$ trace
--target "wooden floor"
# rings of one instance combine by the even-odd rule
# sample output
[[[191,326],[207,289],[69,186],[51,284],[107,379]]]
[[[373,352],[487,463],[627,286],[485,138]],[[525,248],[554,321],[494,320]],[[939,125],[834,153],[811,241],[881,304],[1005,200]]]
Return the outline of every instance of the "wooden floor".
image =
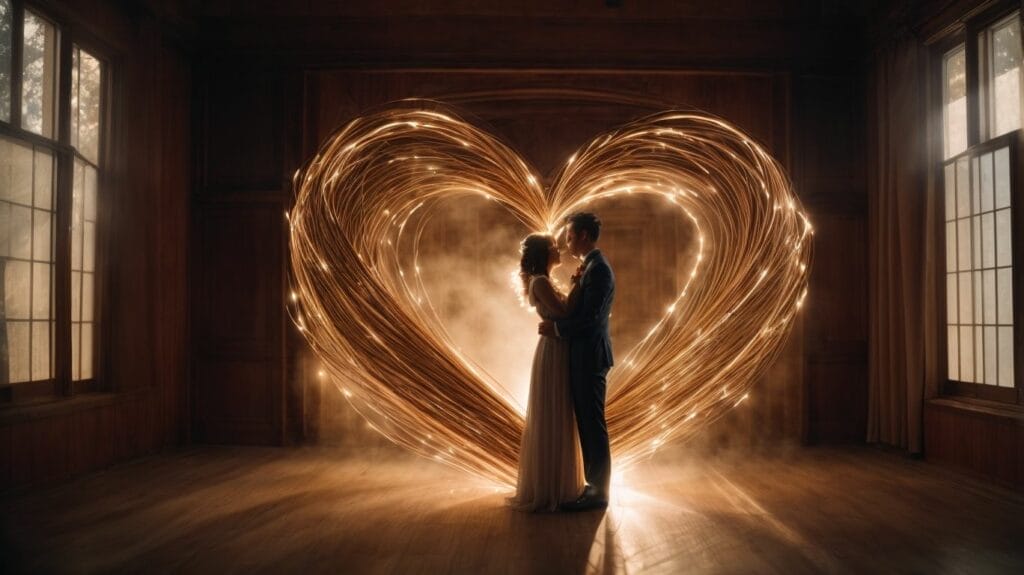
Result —
[[[503,508],[505,494],[429,462],[394,454],[352,455],[337,450],[205,447],[138,460],[71,482],[0,495],[0,572],[158,572],[527,573],[884,573],[1024,573],[1024,497],[921,462],[867,448],[807,448],[784,455],[661,461],[631,470],[616,489],[608,513],[528,515]]]

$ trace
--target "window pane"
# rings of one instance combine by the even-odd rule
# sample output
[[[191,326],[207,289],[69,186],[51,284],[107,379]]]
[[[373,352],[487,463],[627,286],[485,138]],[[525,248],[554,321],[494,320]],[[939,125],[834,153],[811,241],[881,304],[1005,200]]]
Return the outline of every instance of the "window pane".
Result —
[[[51,265],[46,263],[32,263],[32,319],[39,320],[46,320],[50,319],[51,288]]]
[[[996,294],[996,273],[994,269],[990,269],[983,272],[983,304],[984,310],[983,323],[991,325],[995,324],[997,315],[996,312],[997,305]]]
[[[31,379],[34,381],[44,380],[52,377],[51,372],[52,361],[50,332],[51,322],[47,322],[33,321],[31,325]]]
[[[81,321],[81,304],[81,272],[71,272],[71,321]]]
[[[4,276],[4,289],[5,315],[7,320],[29,320],[30,308],[30,264],[26,262],[10,260],[0,260],[5,263]]]
[[[93,337],[93,325],[90,321],[89,323],[83,323],[81,327],[81,365],[79,379],[90,379],[93,375],[92,363]]]
[[[994,217],[993,213],[987,213],[982,215],[982,266],[986,268],[995,267],[995,240]]]
[[[22,107],[22,128],[52,138],[55,132],[56,36],[56,31],[53,25],[26,9],[24,20]]]
[[[78,323],[72,323],[72,376],[73,380],[80,380],[80,341],[81,325]]]
[[[973,235],[972,246],[972,269],[980,269],[982,266],[982,235],[981,216],[974,216],[971,221],[972,237]]]
[[[953,271],[957,269],[957,261],[956,222],[946,222],[946,271]]]
[[[945,201],[945,220],[949,221],[955,218],[955,210],[956,206],[955,191],[956,184],[954,168],[953,164],[947,164],[944,169]]]
[[[32,259],[38,261],[50,261],[51,249],[52,228],[51,221],[51,213],[43,210],[32,210],[33,216],[33,222]]]
[[[1020,128],[1020,82],[1021,48],[1019,17],[1016,15],[997,24],[991,29],[989,53],[991,54],[991,73],[993,86],[990,91],[992,116],[992,137]]]
[[[94,274],[86,273],[82,275],[82,321],[93,321],[93,308],[94,280]]]
[[[10,231],[9,247],[11,257],[29,260],[31,256],[32,222],[32,209],[18,205],[10,205]]]
[[[959,323],[958,308],[957,304],[958,300],[957,287],[957,274],[950,272],[947,276],[947,292],[946,296],[947,302],[947,323],[951,324],[955,324]]]
[[[959,326],[960,336],[960,355],[961,381],[970,382],[974,382],[974,365],[973,354],[974,350],[973,337],[973,327],[967,326]]]
[[[970,220],[965,218],[957,222],[958,229],[957,233],[958,243],[958,259],[959,261],[958,270],[967,270],[971,269],[971,239]]]
[[[967,149],[967,123],[966,96],[965,49],[961,46],[947,54],[944,60],[944,104],[943,108],[944,124],[944,139],[945,159],[954,156]]]
[[[959,352],[958,329],[956,326],[949,326],[947,329],[947,352],[948,378],[952,380],[960,380],[959,367]]]
[[[973,317],[975,323],[982,323],[983,313],[983,298],[982,271],[975,271],[972,273],[973,281],[973,305],[974,303]]]
[[[995,152],[994,156],[995,164],[995,209],[1010,207],[1010,174],[1008,148],[1002,148]],[[988,208],[983,207],[983,210],[992,210],[991,201]]]
[[[9,139],[0,138],[0,199],[28,206],[32,205],[32,148]]]
[[[985,367],[985,381],[992,386],[998,383],[997,342],[996,336],[997,328],[991,326],[984,328],[984,345],[985,353],[984,357]]]
[[[1001,386],[1010,387],[1014,386],[1013,345],[1013,327],[998,327],[998,334],[999,379],[998,384]]]
[[[998,269],[997,289],[998,323],[1005,325],[1013,323],[1012,273],[1012,268]]]
[[[967,217],[971,215],[970,206],[969,163],[967,158],[962,158],[956,162],[957,178],[957,218]]]
[[[981,196],[986,199],[986,203],[991,204],[991,200],[993,192],[993,167],[992,163],[993,155],[991,153],[981,156],[979,166],[980,176]]]
[[[973,357],[976,358],[975,365],[975,382],[980,383],[986,383],[984,369],[984,360],[983,332],[981,328],[975,328],[974,332],[975,348]]]
[[[969,324],[973,323],[973,310],[972,289],[971,272],[959,273],[959,282],[958,289],[960,301],[959,308],[960,324]]]
[[[33,204],[35,207],[51,211],[53,203],[53,183],[54,163],[52,155],[46,149],[36,149],[34,155],[34,200]]]
[[[6,375],[9,383],[25,382],[30,380],[30,345],[29,322],[25,321],[12,322],[8,321],[7,326],[8,362],[8,371]]]
[[[101,64],[96,58],[76,46],[73,50],[71,109],[71,142],[81,154],[95,163],[98,163],[99,147],[99,131],[102,88],[101,77]]]
[[[1004,209],[996,212],[996,258],[997,266],[1009,266],[1012,262],[1011,234],[1010,221],[1010,209]]]
[[[10,0],[0,0],[0,120],[10,122],[11,91],[12,25],[12,9]]]

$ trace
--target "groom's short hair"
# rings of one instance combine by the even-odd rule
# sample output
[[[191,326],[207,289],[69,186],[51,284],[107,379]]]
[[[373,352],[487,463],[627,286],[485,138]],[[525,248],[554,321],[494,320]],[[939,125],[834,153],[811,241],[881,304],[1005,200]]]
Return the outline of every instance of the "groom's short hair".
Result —
[[[601,225],[601,221],[595,214],[588,212],[576,212],[567,217],[566,220],[570,225],[574,232],[578,233],[583,232],[587,232],[590,240],[596,242],[600,234]]]

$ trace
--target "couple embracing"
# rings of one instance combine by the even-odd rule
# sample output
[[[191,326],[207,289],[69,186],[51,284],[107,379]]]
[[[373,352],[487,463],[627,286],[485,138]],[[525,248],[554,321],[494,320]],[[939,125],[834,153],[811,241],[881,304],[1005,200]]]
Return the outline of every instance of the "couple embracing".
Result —
[[[532,234],[523,241],[520,271],[525,296],[543,320],[538,329],[540,336],[533,361],[525,427],[521,445],[516,495],[509,502],[514,508],[529,511],[581,511],[607,508],[611,473],[609,441],[605,415],[606,376],[613,363],[609,331],[609,316],[615,292],[614,274],[608,262],[596,246],[601,227],[601,221],[593,213],[576,213],[566,219],[565,242],[568,253],[583,262],[573,275],[569,293],[563,293],[550,278],[550,271],[562,262],[556,238],[542,234]]]

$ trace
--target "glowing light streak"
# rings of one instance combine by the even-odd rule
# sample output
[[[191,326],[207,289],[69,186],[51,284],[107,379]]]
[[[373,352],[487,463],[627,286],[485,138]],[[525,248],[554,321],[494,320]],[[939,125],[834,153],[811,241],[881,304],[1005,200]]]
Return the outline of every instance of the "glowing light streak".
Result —
[[[514,151],[436,102],[410,101],[351,122],[327,140],[315,158],[294,176],[295,206],[285,214],[290,228],[293,284],[290,313],[331,379],[371,428],[408,449],[482,477],[513,484],[524,417],[497,382],[453,344],[423,284],[418,264],[418,244],[437,201],[464,195],[481,195],[501,205],[529,229],[558,232],[566,215],[596,200],[623,194],[660,195],[685,213],[697,230],[699,253],[679,295],[639,345],[622,356],[610,375],[607,410],[614,464],[619,471],[669,442],[682,440],[748,399],[750,387],[780,353],[796,311],[804,304],[812,252],[812,227],[780,166],[758,145],[725,121],[702,113],[673,111],[648,117],[601,136],[571,156],[548,190]],[[405,274],[399,246],[412,245],[414,274]]]

